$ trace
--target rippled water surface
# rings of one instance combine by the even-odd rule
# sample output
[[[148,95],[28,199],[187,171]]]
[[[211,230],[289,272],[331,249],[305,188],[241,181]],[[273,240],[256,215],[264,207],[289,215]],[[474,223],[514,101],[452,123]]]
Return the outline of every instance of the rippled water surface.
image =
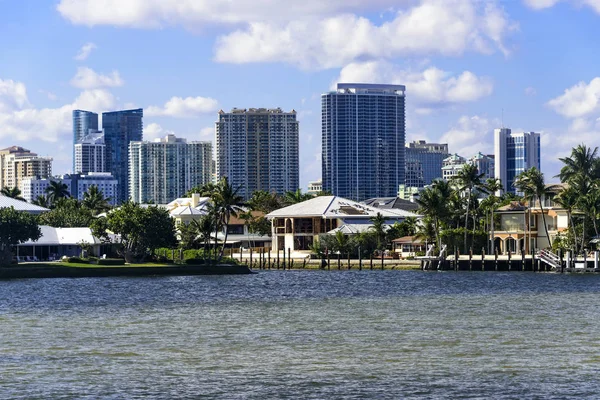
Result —
[[[412,271],[269,271],[250,276],[28,280],[0,282],[0,398],[34,399],[61,398],[117,399],[150,398],[296,399],[431,398],[594,398],[600,394],[600,276],[520,273],[427,273]]]

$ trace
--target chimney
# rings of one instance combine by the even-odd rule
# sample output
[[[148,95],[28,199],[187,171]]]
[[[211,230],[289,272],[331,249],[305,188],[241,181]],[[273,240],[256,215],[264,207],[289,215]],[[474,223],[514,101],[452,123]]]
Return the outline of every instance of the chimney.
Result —
[[[191,206],[192,208],[196,208],[198,206],[200,199],[200,194],[198,193],[193,193],[192,196]]]

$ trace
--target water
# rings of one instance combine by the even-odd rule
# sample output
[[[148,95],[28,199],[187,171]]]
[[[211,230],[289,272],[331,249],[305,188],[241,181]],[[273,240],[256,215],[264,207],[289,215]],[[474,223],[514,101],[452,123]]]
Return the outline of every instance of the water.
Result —
[[[600,291],[600,276],[517,273],[427,273],[412,271],[272,271],[249,276],[34,280],[0,281],[0,399],[120,399],[153,398],[260,399],[468,398],[487,399],[597,397],[600,390],[597,376],[600,371],[600,309],[597,305]]]

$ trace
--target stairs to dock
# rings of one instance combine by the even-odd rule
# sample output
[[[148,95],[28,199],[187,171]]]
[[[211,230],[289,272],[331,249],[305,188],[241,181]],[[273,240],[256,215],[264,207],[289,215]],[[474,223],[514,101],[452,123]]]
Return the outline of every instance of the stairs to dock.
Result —
[[[537,258],[554,269],[556,270],[560,270],[561,268],[561,261],[558,255],[549,250],[540,250],[537,255]]]

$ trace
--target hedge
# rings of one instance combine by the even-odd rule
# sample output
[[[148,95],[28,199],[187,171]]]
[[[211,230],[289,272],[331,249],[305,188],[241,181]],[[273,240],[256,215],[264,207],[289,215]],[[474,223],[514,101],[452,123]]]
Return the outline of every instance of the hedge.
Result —
[[[69,263],[79,263],[88,264],[89,262],[89,260],[80,258],[81,257],[71,257],[67,259],[68,264]]]
[[[125,264],[125,260],[123,259],[98,259],[98,265],[123,265]]]

